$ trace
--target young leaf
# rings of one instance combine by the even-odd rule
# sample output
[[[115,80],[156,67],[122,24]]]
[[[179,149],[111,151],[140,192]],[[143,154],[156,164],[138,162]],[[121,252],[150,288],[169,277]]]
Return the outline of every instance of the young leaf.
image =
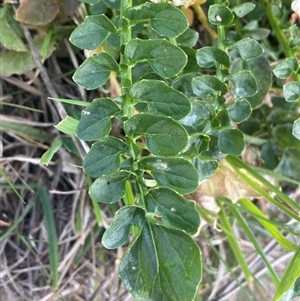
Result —
[[[110,55],[106,53],[100,53],[99,55],[87,58],[78,68],[73,76],[73,80],[79,85],[87,89],[88,90],[92,90],[97,88],[105,84],[108,79],[110,75],[111,71],[117,72],[119,71],[119,67],[117,63],[114,58]]]
[[[186,31],[176,38],[176,41],[178,45],[183,46],[190,47],[190,48],[194,47],[197,43],[199,39],[199,35],[196,31],[189,28]]]
[[[184,149],[187,144],[188,140],[188,134],[184,128],[180,124],[174,120],[168,117],[151,115],[149,114],[139,114],[132,117],[124,123],[124,130],[127,135],[133,137],[146,136],[147,140],[146,142],[149,150],[155,155],[171,156],[176,155]]]
[[[273,72],[275,76],[281,79],[285,79],[289,77],[292,73],[297,71],[298,67],[298,63],[296,58],[292,57],[294,58],[288,58],[284,60],[276,66]]]
[[[248,2],[242,4],[237,6],[235,6],[232,10],[240,19],[249,13],[254,9],[256,5],[252,3]]]
[[[146,222],[140,235],[126,251],[120,265],[119,274],[126,288],[133,296],[137,300],[161,300],[184,301],[194,300],[201,278],[201,254],[198,246],[190,236],[182,231],[166,228]]]
[[[94,199],[99,202],[106,203],[113,203],[119,200],[124,196],[125,192],[125,182],[131,178],[133,178],[131,174],[124,172],[118,172],[118,173],[111,175],[104,176],[100,178],[96,179],[96,180],[91,186],[89,192],[90,196]]]
[[[115,173],[118,169],[120,164],[120,160],[119,156],[125,149],[125,145],[123,141],[119,139],[112,137],[107,137],[100,140],[92,145],[91,149],[83,161],[83,166],[85,173],[93,177],[98,177]]]
[[[198,211],[196,210],[195,201],[186,200],[174,191],[167,188],[159,188],[150,191],[146,196],[145,200],[146,204],[147,211],[150,212],[156,213],[160,216],[162,223],[166,225],[179,230],[183,230],[192,235],[196,233],[200,225],[200,219]]]
[[[214,25],[219,26],[230,26],[234,18],[234,16],[231,11],[230,9],[223,5],[215,4],[209,6],[208,15],[209,22]]]
[[[292,81],[294,82],[289,82],[283,85],[283,94],[285,98],[285,100],[289,102],[293,102],[297,100],[300,96],[300,82],[296,82]]]
[[[188,28],[188,24],[187,19],[181,10],[174,6],[168,3],[147,3],[137,6],[133,6],[125,11],[125,16],[131,20],[136,22],[140,22],[149,19],[151,28],[155,30],[159,35],[169,38],[174,38],[178,36],[184,32]]]
[[[204,68],[210,68],[214,66],[223,65],[227,67],[231,66],[230,65],[230,61],[229,57],[226,52],[222,50],[215,47],[206,46],[201,48],[197,50],[196,55],[196,57],[198,65]]]
[[[159,75],[164,78],[167,78],[175,76],[182,71],[185,66],[187,62],[187,57],[183,50],[167,41],[162,39],[158,40],[147,40],[133,39],[126,45],[125,50],[125,56],[130,59],[133,64],[144,61],[148,62],[153,70]]]
[[[233,47],[236,47],[238,50],[241,56],[244,60],[251,60],[259,57],[263,55],[264,51],[264,50],[260,44],[256,41],[252,39],[248,38],[246,38],[237,42]]]
[[[91,50],[95,49],[105,41],[109,34],[117,31],[114,25],[104,14],[99,16],[87,16],[82,24],[75,29],[72,33],[69,39],[72,44],[79,48]]]
[[[132,85],[129,90],[129,96],[135,100],[145,101],[147,103],[150,113],[161,115],[172,116],[172,118],[179,120],[189,113],[191,105],[188,99],[181,93],[165,84],[164,82],[156,80],[142,80]]]
[[[288,298],[288,296],[292,297],[293,295],[295,296],[299,296],[300,294],[300,268],[299,270],[300,262],[300,245],[295,253],[280,283],[273,300],[276,301],[285,301],[292,300],[292,298]]]
[[[226,109],[229,115],[230,119],[236,123],[240,123],[244,121],[251,115],[252,111],[252,109],[250,103],[245,99],[240,97],[236,99],[234,103],[226,107]]]
[[[229,155],[236,156],[240,155],[244,148],[244,137],[242,132],[236,129],[224,129],[219,132],[218,141],[218,146],[221,152],[222,152]]]
[[[106,249],[112,249],[120,247],[125,244],[128,239],[130,235],[130,227],[133,225],[137,225],[138,227],[142,227],[144,216],[144,210],[136,206],[127,206],[123,207],[117,211],[112,222],[105,232],[102,238],[102,243]]]
[[[246,70],[241,70],[243,71],[236,72],[230,75],[230,80],[234,83],[235,87],[235,93],[237,96],[246,97],[250,97],[256,94],[258,90],[257,84],[255,79],[251,72]]]
[[[196,95],[201,96],[203,96],[211,94],[215,94],[219,92],[223,92],[224,93],[228,91],[228,88],[226,84],[225,84],[221,81],[215,76],[209,75],[202,75],[193,79],[192,84],[193,91]]]
[[[199,178],[198,173],[194,166],[190,162],[183,158],[179,157],[174,158],[166,157],[145,157],[140,160],[140,164],[142,168],[151,170],[155,179],[160,186],[168,187],[173,189],[181,194],[186,194],[190,193],[194,191],[198,188],[199,184]]]
[[[77,127],[77,136],[81,139],[86,141],[90,141],[100,139],[105,137],[109,133],[111,128],[111,124],[110,120],[114,114],[120,111],[118,107],[112,99],[106,98],[98,98],[93,101],[90,105],[83,110],[80,121]]]

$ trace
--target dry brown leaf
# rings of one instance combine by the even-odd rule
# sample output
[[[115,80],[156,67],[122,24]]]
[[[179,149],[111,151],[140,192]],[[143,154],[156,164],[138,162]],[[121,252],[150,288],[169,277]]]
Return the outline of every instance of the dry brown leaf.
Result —
[[[198,189],[200,191],[205,195],[213,197],[226,197],[233,201],[233,202],[237,202],[240,198],[247,197],[255,197],[260,196],[250,185],[239,176],[235,172],[226,160],[222,160],[219,164],[219,167],[213,176],[201,185]],[[250,177],[249,173],[247,176]],[[246,171],[243,172],[246,173]]]

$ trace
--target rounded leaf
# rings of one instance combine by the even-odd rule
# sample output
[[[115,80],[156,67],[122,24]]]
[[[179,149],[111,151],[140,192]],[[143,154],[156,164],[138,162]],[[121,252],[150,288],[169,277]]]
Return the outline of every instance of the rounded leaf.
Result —
[[[299,118],[295,121],[294,121],[292,133],[294,137],[296,137],[299,141],[300,139],[300,118]]]
[[[89,175],[93,177],[98,177],[115,173],[118,169],[120,164],[120,160],[119,156],[125,149],[125,145],[123,141],[119,139],[112,137],[107,137],[93,144],[90,150],[86,156],[83,161],[83,168],[85,172]]]
[[[141,158],[140,163],[143,168],[151,170],[155,179],[160,186],[168,187],[173,189],[181,194],[186,194],[190,193],[194,191],[198,188],[199,184],[199,176],[197,171],[191,162],[185,159],[180,157],[176,158],[162,157],[146,157],[142,159]]]
[[[72,44],[79,48],[91,50],[95,49],[104,42],[110,33],[117,31],[114,25],[104,14],[99,16],[87,16],[82,24],[75,29],[72,33],[69,39]]]
[[[242,98],[237,98],[234,103],[233,103],[226,107],[226,109],[231,120],[235,122],[236,123],[240,123],[244,121],[251,115],[252,111],[251,105],[250,104],[246,99]]]
[[[73,76],[73,80],[79,85],[87,89],[88,90],[92,90],[97,88],[105,84],[108,79],[110,75],[111,71],[117,72],[119,71],[119,67],[117,63],[114,58],[110,55],[106,53],[100,53],[99,55],[87,58],[78,68]]]
[[[125,185],[126,181],[133,177],[131,174],[124,172],[120,172],[115,174],[111,175],[104,176],[95,180],[95,181],[91,186],[89,192],[90,196],[94,199],[99,202],[106,203],[113,203],[118,201],[124,196],[125,192]]]
[[[260,44],[256,41],[250,38],[246,38],[239,41],[234,45],[238,50],[241,56],[244,60],[251,60],[259,57],[263,55],[264,51],[264,50]]]
[[[291,102],[295,102],[298,98],[299,100],[300,94],[300,82],[296,82],[292,81],[294,82],[289,82],[283,85],[283,94],[285,98],[286,101]]]
[[[250,71],[243,70],[243,71],[236,72],[230,75],[230,80],[234,83],[235,87],[235,91],[234,91],[237,96],[245,97],[249,97],[254,95],[257,93],[258,89],[256,81],[254,77]]]
[[[273,71],[274,75],[279,78],[281,79],[285,79],[289,77],[292,73],[297,71],[298,67],[298,63],[296,58],[287,58],[278,64]]]
[[[187,115],[190,111],[191,105],[188,99],[181,93],[165,84],[164,82],[156,80],[142,80],[132,85],[129,90],[129,96],[135,100],[142,101],[146,102],[148,107],[149,112],[154,114],[170,116],[175,119],[178,120],[182,118]]]
[[[225,26],[229,26],[232,24],[234,17],[230,9],[223,5],[215,4],[209,6],[208,15],[209,22],[214,25],[219,26],[217,25]]]
[[[192,85],[193,91],[196,95],[201,96],[209,95],[210,94],[217,94],[218,92],[222,92],[224,93],[228,91],[228,88],[226,84],[225,84],[221,81],[215,76],[209,75],[202,75],[197,77],[192,80]]]
[[[184,128],[177,122],[173,119],[169,117],[159,116],[147,114],[139,114],[132,117],[124,123],[124,130],[127,135],[133,137],[145,136],[148,149],[155,155],[171,156],[176,155],[182,151],[186,146],[188,142],[188,134]]]
[[[150,212],[157,213],[161,218],[162,223],[179,230],[183,230],[192,235],[196,233],[200,225],[200,217],[195,205],[194,201],[187,200],[182,197],[174,191],[167,188],[159,188],[150,191],[146,196],[145,199],[147,211]]]
[[[133,39],[126,45],[125,50],[125,56],[134,64],[144,61],[148,62],[153,70],[159,75],[164,78],[167,78],[175,76],[182,71],[185,66],[187,62],[187,57],[184,51],[178,47],[163,39],[157,40],[147,40]]]
[[[214,66],[223,65],[227,67],[231,66],[230,65],[230,61],[229,57],[226,52],[222,50],[215,47],[206,46],[201,48],[197,50],[196,55],[196,57],[198,65],[204,68],[210,68]]]
[[[218,147],[220,151],[226,154],[234,156],[237,156],[241,154],[244,148],[244,137],[242,132],[236,129],[224,129],[219,132],[218,139]]]
[[[113,116],[115,114],[119,111],[119,108],[112,99],[106,98],[98,98],[100,99],[95,99],[92,103],[83,110],[80,121],[77,127],[77,136],[81,139],[86,141],[90,141],[100,139],[105,137],[110,132],[111,128],[111,124],[110,120]]]

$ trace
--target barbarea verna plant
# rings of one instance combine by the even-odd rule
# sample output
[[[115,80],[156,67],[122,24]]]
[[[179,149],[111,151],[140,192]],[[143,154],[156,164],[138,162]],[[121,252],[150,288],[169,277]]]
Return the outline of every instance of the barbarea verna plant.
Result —
[[[120,78],[121,95],[113,99],[107,97],[97,98],[83,110],[76,132],[78,139],[94,142],[83,161],[84,172],[95,179],[90,188],[90,196],[100,202],[110,204],[122,199],[125,205],[118,210],[102,238],[103,245],[110,249],[117,248],[129,242],[120,264],[119,274],[125,286],[137,300],[148,300],[187,301],[194,300],[201,280],[202,268],[200,249],[192,237],[199,230],[200,222],[199,210],[194,201],[188,200],[185,196],[197,190],[199,186],[212,176],[218,168],[220,160],[226,158],[238,174],[238,167],[249,168],[236,158],[244,149],[244,135],[237,125],[248,119],[253,109],[261,105],[271,83],[271,68],[264,54],[264,49],[256,39],[234,35],[229,29],[240,28],[241,19],[255,9],[255,4],[248,2],[236,6],[234,1],[216,1],[208,6],[208,21],[217,33],[217,39],[209,46],[194,48],[199,38],[198,33],[189,27],[187,18],[181,9],[181,5],[192,5],[196,10],[203,1],[191,1],[95,0],[84,0],[90,13],[82,24],[75,29],[70,38],[72,44],[84,50],[100,49],[99,54],[87,58],[74,74],[74,82],[88,90],[96,89],[106,84],[111,75]],[[294,55],[298,46],[296,28],[290,28],[290,43],[274,23],[274,29],[286,53],[286,59],[275,68],[274,73],[280,80],[294,74],[293,79],[284,85],[283,92],[287,101],[298,101],[300,90],[297,59]],[[276,190],[279,200],[271,197],[250,177],[244,176],[249,185],[299,222],[298,205]],[[124,133],[123,139],[110,135],[112,122],[117,123]],[[270,21],[273,16],[270,10],[271,1],[261,1],[261,5],[265,8]],[[293,131],[295,137],[299,138],[299,119],[295,123]],[[251,278],[247,268],[243,268],[244,260],[240,259],[243,272]],[[245,199],[240,203],[250,211],[250,206]],[[295,251],[297,247],[286,242],[288,249]],[[227,225],[223,209],[220,219]],[[238,212],[234,211],[235,217],[243,222]],[[270,268],[275,283],[280,283]],[[219,198],[218,203],[227,203],[226,199]],[[263,178],[254,173],[264,185]],[[258,31],[261,36],[270,32]],[[230,247],[235,248],[235,243],[231,242]],[[291,285],[297,280],[294,275]],[[291,287],[282,290],[282,294]]]

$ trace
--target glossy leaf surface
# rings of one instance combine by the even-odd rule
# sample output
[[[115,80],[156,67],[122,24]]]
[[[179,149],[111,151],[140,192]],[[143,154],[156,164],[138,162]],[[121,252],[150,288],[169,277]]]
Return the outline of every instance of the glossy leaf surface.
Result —
[[[209,68],[214,66],[223,65],[227,67],[229,67],[230,63],[230,61],[229,57],[226,52],[218,48],[214,47],[207,46],[201,48],[197,50],[196,57],[198,65],[204,68]]]
[[[241,56],[244,60],[251,60],[259,57],[263,55],[264,51],[261,45],[256,41],[252,39],[248,38],[241,40],[236,43],[235,46],[238,50]]]
[[[119,67],[117,63],[114,58],[110,55],[106,53],[100,53],[99,55],[87,58],[78,68],[73,76],[73,80],[79,85],[87,89],[88,90],[92,90],[97,88],[105,84],[108,79],[110,75],[111,71],[117,72],[119,71]]]
[[[120,172],[115,174],[104,176],[95,180],[95,181],[91,186],[89,192],[90,196],[94,199],[99,202],[106,203],[113,203],[119,200],[124,196],[125,192],[125,182],[131,178],[133,178],[131,174],[124,172]]]
[[[120,264],[119,274],[127,290],[132,293],[136,301],[147,300],[160,300],[189,301],[194,299],[201,277],[201,256],[199,248],[190,236],[182,231],[167,228],[146,222],[139,236],[127,250]]]
[[[115,173],[117,171],[120,164],[120,160],[119,156],[125,150],[125,145],[123,141],[119,139],[112,137],[107,137],[101,140],[100,140],[93,144],[90,150],[84,159],[83,164],[84,172],[93,177],[98,177]]]
[[[231,104],[226,108],[228,113],[231,120],[237,123],[239,123],[245,120],[251,115],[252,111],[251,105],[250,104],[246,99],[242,98],[237,98],[233,104]]]
[[[246,97],[250,97],[256,94],[258,90],[257,84],[255,79],[251,72],[249,71],[240,71],[235,73],[231,74],[230,78],[233,82],[235,86],[235,93],[237,96]]]
[[[222,152],[229,155],[236,156],[240,155],[244,148],[244,137],[242,132],[236,129],[225,129],[220,131],[219,136],[218,142],[218,146],[221,152]]]
[[[179,123],[172,119],[168,117],[152,115],[148,114],[139,114],[132,117],[127,121],[125,122],[124,127],[125,133],[129,136],[135,137],[144,136],[147,138],[146,142],[149,150],[155,155],[171,156],[175,155],[179,153],[184,149],[187,144],[188,140],[188,135],[186,131]]]
[[[294,82],[289,82],[285,84],[284,83],[283,90],[283,94],[287,102],[293,102],[300,98],[300,82],[298,82],[292,81]]]
[[[126,45],[125,50],[125,56],[134,64],[144,61],[148,62],[153,70],[159,75],[164,78],[172,77],[176,75],[182,71],[185,66],[187,62],[187,57],[183,50],[176,46],[165,40],[147,40],[133,39]]]
[[[77,136],[81,139],[86,141],[90,141],[99,139],[103,138],[110,132],[111,128],[111,124],[110,119],[119,111],[118,107],[112,99],[106,98],[98,98],[93,101],[90,105],[83,110],[80,121],[77,127]]]
[[[287,58],[278,64],[273,71],[274,75],[279,78],[282,79],[288,78],[292,73],[297,71],[298,67],[298,63],[296,59],[297,58]]]
[[[192,84],[193,91],[196,95],[201,96],[203,96],[211,94],[215,94],[218,92],[222,92],[224,93],[228,91],[228,88],[226,84],[225,84],[221,81],[215,76],[207,75],[202,75],[193,79]]]
[[[196,233],[200,225],[200,219],[198,211],[196,209],[195,202],[185,199],[178,194],[174,191],[167,188],[159,188],[150,191],[146,196],[145,200],[147,209],[148,212],[152,212],[158,215],[162,223],[166,225],[179,230],[183,230],[192,235]]]
[[[102,243],[106,249],[112,249],[120,247],[126,243],[129,238],[130,234],[130,227],[135,224],[141,228],[143,224],[144,216],[144,211],[140,207],[134,206],[125,206],[118,210],[115,215],[113,220],[110,225],[105,232],[102,238]]]
[[[104,14],[99,16],[87,16],[82,24],[73,31],[70,37],[70,42],[78,48],[91,50],[95,49],[105,41],[109,34],[117,31],[114,25]]]
[[[231,11],[230,9],[223,5],[215,4],[213,4],[209,6],[208,14],[208,18],[211,24],[212,23],[214,25],[219,26],[217,25],[227,26],[231,25],[232,22],[234,18],[234,16]]]
[[[129,92],[130,97],[136,100],[142,101],[147,103],[148,109],[150,113],[168,116],[172,116],[172,118],[179,120],[189,113],[191,106],[189,100],[181,93],[165,84],[164,82],[155,80],[143,80],[136,83],[130,87]]]
[[[174,6],[168,3],[146,3],[141,5],[132,7],[125,12],[126,17],[133,21],[138,22],[149,19],[150,21],[150,25],[156,32],[162,36],[170,38],[174,38],[178,36],[184,32],[188,27],[188,23],[186,18],[182,11]]]
[[[199,178],[198,173],[194,166],[190,162],[183,158],[178,157],[174,158],[162,157],[146,157],[142,159],[141,158],[140,163],[143,168],[151,170],[155,179],[159,185],[171,188],[175,190],[181,194],[186,194],[192,192],[198,188],[199,182]]]

